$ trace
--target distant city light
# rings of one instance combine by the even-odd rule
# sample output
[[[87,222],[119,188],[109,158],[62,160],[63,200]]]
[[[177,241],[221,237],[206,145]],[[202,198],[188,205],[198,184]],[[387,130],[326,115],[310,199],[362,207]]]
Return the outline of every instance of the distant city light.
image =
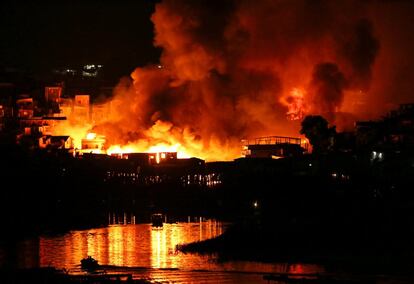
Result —
[[[371,157],[371,161],[377,160],[378,161],[382,161],[384,158],[384,154],[381,152],[372,151]]]
[[[85,64],[84,69],[88,70],[95,69],[96,68],[94,64],[90,64],[92,65],[86,65]]]

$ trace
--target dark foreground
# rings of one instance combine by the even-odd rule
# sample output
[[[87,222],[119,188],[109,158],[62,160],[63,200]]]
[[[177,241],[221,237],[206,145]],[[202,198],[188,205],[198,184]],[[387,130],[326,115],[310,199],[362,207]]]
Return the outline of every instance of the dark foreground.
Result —
[[[146,268],[110,267],[91,273],[89,272],[84,272],[76,274],[71,274],[66,271],[58,270],[54,268],[43,268],[19,270],[4,270],[0,271],[2,276],[1,283],[8,284],[21,284],[25,283],[46,284],[69,284],[92,283],[98,284],[111,283],[131,283],[135,284],[156,283],[261,283],[310,283],[323,284],[327,283],[334,284],[369,284],[373,283],[394,284],[399,284],[412,283],[413,279],[412,275],[363,274],[335,273],[277,273],[271,274],[216,271],[182,271],[178,269],[173,269],[154,272],[157,273],[162,273],[164,277],[152,278],[140,278],[139,273],[140,270],[147,270]]]
[[[411,233],[394,231],[368,229],[361,224],[353,224],[353,228],[339,228],[334,224],[328,227],[313,227],[303,225],[287,224],[283,227],[277,226],[273,223],[256,223],[252,224],[238,224],[231,227],[223,234],[215,238],[203,241],[178,246],[177,249],[185,253],[215,254],[222,261],[239,260],[275,263],[317,263],[323,265],[329,271],[336,271],[340,270],[349,271],[353,273],[410,275],[414,264],[414,246]]]
[[[308,263],[320,263],[334,271],[342,270],[366,274],[409,275],[414,265],[414,228],[411,217],[414,213],[414,195],[412,190],[414,182],[413,153],[396,154],[383,161],[371,161],[370,156],[345,154],[337,154],[276,160],[266,159],[241,159],[228,163],[212,163],[198,167],[179,168],[172,171],[170,166],[147,168],[148,172],[138,182],[128,183],[131,174],[117,160],[104,162],[98,159],[76,159],[43,154],[25,153],[10,150],[3,153],[4,162],[1,167],[0,176],[8,185],[1,193],[0,212],[10,233],[2,235],[0,239],[15,240],[24,236],[46,233],[66,232],[74,228],[106,226],[108,219],[108,212],[145,210],[148,214],[154,210],[181,215],[224,217],[237,224],[222,236],[207,241],[180,246],[181,251],[218,254],[220,260],[250,260],[267,262]],[[190,178],[195,176],[203,179],[217,177],[212,188],[207,183],[192,184]],[[157,183],[145,183],[149,177],[168,177]],[[120,179],[114,179],[107,172],[116,172]],[[128,167],[136,174],[137,166]]]
[[[10,270],[2,270],[2,283],[8,284],[15,283],[49,283],[47,284],[62,283],[74,284],[77,283],[151,283],[147,281],[139,279],[133,279],[132,274],[120,273],[87,273],[79,275],[70,275],[64,271],[53,268],[38,268],[34,269]]]

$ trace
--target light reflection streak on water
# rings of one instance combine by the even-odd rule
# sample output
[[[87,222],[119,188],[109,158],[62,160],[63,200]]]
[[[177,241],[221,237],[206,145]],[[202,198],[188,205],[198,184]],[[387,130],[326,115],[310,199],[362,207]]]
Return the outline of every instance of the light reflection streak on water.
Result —
[[[53,266],[57,268],[69,268],[71,273],[78,273],[80,260],[88,255],[95,257],[102,264],[106,264],[135,267],[127,270],[127,273],[132,273],[136,279],[143,278],[164,283],[268,283],[262,279],[263,273],[286,273],[299,274],[324,273],[323,267],[318,265],[304,264],[276,264],[239,261],[234,261],[222,263],[210,262],[211,258],[188,254],[176,253],[174,249],[177,244],[195,241],[220,234],[223,230],[223,224],[214,221],[198,222],[191,223],[165,224],[162,230],[153,230],[150,224],[128,225],[117,225],[103,228],[68,232],[66,235],[44,237],[21,241],[16,243],[12,246],[0,246],[0,267],[6,265],[22,268]],[[413,283],[411,282],[401,282],[385,279],[383,283]],[[178,268],[178,270],[169,270],[164,268]],[[128,268],[118,268],[121,272]],[[147,267],[143,269],[137,267]]]
[[[166,259],[162,259],[162,254],[164,257],[165,253],[166,252],[162,250],[161,241],[162,236],[162,232],[161,229],[153,229],[151,232],[151,251],[152,255],[151,262],[151,267],[161,267],[161,263],[166,261],[164,260]]]
[[[124,250],[124,240],[122,235],[122,231],[123,231],[121,226],[113,226],[108,229],[110,230],[108,245],[109,261],[110,259],[111,264],[120,266],[124,265],[124,261],[127,256],[128,252]],[[96,244],[94,245],[98,245],[100,244]]]
[[[310,273],[321,272],[321,267],[309,265],[297,266],[282,264],[267,264],[252,262],[235,261],[222,263],[212,262],[212,257],[180,253],[175,250],[175,245],[202,240],[219,235],[223,232],[224,224],[211,220],[206,221],[198,220],[196,222],[172,224],[164,224],[163,229],[153,229],[150,224],[143,224],[113,225],[103,228],[70,232],[64,236],[46,237],[40,238],[38,252],[39,250],[40,266],[53,266],[59,268],[68,268],[72,271],[76,271],[76,266],[79,270],[80,260],[89,255],[97,259],[100,264],[106,265],[127,266],[134,270],[127,270],[138,277],[161,281],[177,281],[177,283],[188,283],[189,278],[195,284],[199,280],[203,282],[210,277],[217,279],[217,283],[222,283],[220,279],[229,284],[228,280],[238,284],[237,280],[240,275],[244,275],[240,283],[256,283],[261,279],[259,274],[246,276],[245,272],[257,272],[261,273],[278,272],[288,272],[293,273],[297,272]],[[148,269],[136,269],[132,267],[144,267]],[[207,272],[197,272],[193,270],[204,270]],[[242,282],[248,279],[254,282]],[[179,270],[164,270],[174,268]]]
[[[62,236],[46,237],[41,237],[39,241],[39,257],[41,266],[54,266],[60,268],[71,268],[78,267],[81,259],[89,255],[97,259],[100,264],[122,266],[164,268],[173,268],[193,266],[197,269],[205,263],[206,257],[188,254],[177,253],[175,249],[177,245],[206,239],[220,234],[223,230],[223,224],[212,221],[200,221],[189,223],[167,224],[160,230],[154,229],[148,224],[111,225],[105,228],[76,231],[72,231]]]

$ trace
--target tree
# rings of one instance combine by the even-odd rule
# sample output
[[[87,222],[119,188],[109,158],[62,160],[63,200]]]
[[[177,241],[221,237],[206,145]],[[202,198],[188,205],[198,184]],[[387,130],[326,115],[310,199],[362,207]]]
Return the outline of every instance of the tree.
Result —
[[[326,119],[319,115],[307,115],[303,120],[301,124],[302,128],[301,127],[300,133],[304,135],[309,141],[313,148],[313,153],[318,154],[325,153],[332,149],[334,136],[336,135],[336,126],[329,127]]]

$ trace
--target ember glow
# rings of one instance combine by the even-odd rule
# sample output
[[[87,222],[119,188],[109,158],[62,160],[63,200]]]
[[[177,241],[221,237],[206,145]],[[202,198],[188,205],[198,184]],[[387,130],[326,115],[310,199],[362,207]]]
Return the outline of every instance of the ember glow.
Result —
[[[302,120],[304,117],[306,113],[305,104],[305,92],[303,89],[297,88],[293,88],[290,94],[287,98],[282,98],[281,102],[287,106],[288,110],[286,114],[288,119],[291,120]]]

